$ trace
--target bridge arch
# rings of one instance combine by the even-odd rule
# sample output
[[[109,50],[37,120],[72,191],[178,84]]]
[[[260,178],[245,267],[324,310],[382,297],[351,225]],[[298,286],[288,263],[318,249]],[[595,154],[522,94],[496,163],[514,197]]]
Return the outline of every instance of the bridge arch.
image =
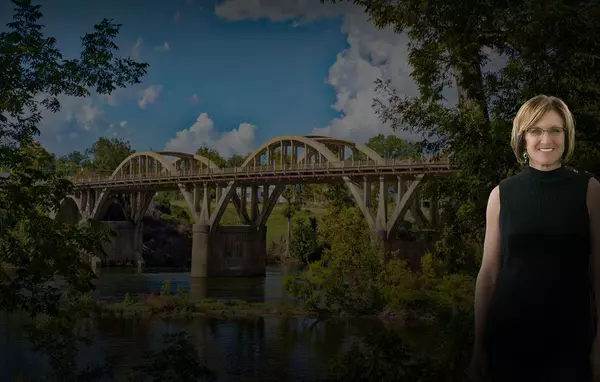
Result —
[[[62,200],[59,208],[54,215],[54,219],[70,224],[75,224],[82,220],[81,206],[76,198],[68,196]]]
[[[157,174],[174,175],[181,171],[189,170],[193,171],[194,168],[201,168],[203,166],[213,171],[220,170],[216,164],[206,157],[199,155],[186,153],[165,151],[161,152],[155,152],[147,151],[133,153],[123,160],[111,174],[110,179],[117,179],[122,175],[133,176],[138,175],[142,177],[151,173]],[[100,195],[97,202],[92,215],[96,219],[100,219],[106,214],[111,202],[115,201],[108,190],[103,190]],[[187,193],[183,184],[177,184],[190,211],[194,212],[193,201],[188,193]],[[176,158],[170,162],[169,157]],[[144,215],[138,211],[138,216]],[[125,209],[121,205],[124,213]]]
[[[164,157],[167,156],[178,158],[178,160],[173,163],[175,170],[180,170],[181,164],[187,164],[186,162],[195,164],[198,168],[202,169],[204,167],[210,170],[220,170],[219,166],[209,159],[203,156],[195,154],[182,153],[178,152],[168,152],[158,152],[158,154]]]
[[[332,166],[339,167],[343,166],[342,160],[328,148],[325,143],[318,140],[321,139],[327,142],[330,138],[322,137],[315,138],[304,136],[280,136],[271,139],[263,144],[257,149],[249,155],[240,168],[244,168],[250,165],[256,163],[256,159],[266,153],[275,152],[271,149],[281,148],[283,155],[284,144],[288,146],[293,146],[297,144],[303,144],[305,149],[310,149],[314,151],[324,158]],[[238,185],[236,181],[230,181],[223,195],[216,205],[214,213],[210,219],[210,223],[211,229],[216,229],[216,226],[225,210],[226,206],[235,192]],[[374,221],[367,207],[362,201],[360,191],[356,185],[347,177],[343,177],[344,182],[347,186],[368,223],[372,228],[374,225]],[[337,140],[331,140],[337,142],[352,145],[356,145],[352,142]],[[373,158],[377,158],[377,153],[366,150]],[[279,187],[277,192],[281,193],[284,189]],[[269,206],[271,210],[274,206]],[[269,215],[271,211],[266,211]],[[307,153],[304,153],[305,158]]]
[[[118,179],[119,175],[127,173],[129,175],[133,175],[134,168],[132,166],[136,164],[140,166],[143,160],[147,160],[150,158],[156,161],[156,163],[152,163],[153,166],[156,165],[156,169],[160,172],[164,170],[170,174],[175,174],[176,172],[172,164],[162,155],[156,152],[138,152],[132,154],[122,161],[113,172],[110,177],[112,179]],[[138,168],[138,171],[142,174],[141,170],[149,170],[146,168]],[[159,169],[158,164],[165,167]],[[144,164],[151,164],[150,160]]]
[[[94,215],[95,220],[101,221],[105,218],[110,221],[126,221],[128,216],[125,206],[125,202],[121,196],[115,195],[108,195],[98,207]]]
[[[305,136],[307,137],[324,144],[329,148],[331,146],[339,146],[353,150],[357,151],[363,154],[370,160],[376,161],[378,163],[384,163],[385,161],[378,153],[366,145],[361,143],[340,139],[323,136]]]

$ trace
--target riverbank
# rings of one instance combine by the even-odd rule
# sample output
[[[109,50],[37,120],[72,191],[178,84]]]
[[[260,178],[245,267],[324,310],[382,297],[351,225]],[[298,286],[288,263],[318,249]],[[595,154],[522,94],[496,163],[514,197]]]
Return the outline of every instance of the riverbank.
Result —
[[[221,301],[210,299],[195,301],[188,293],[179,293],[175,295],[153,294],[140,295],[135,301],[128,294],[122,301],[95,301],[91,299],[86,299],[81,302],[81,307],[93,317],[112,318],[130,318],[191,319],[197,317],[228,320],[241,319],[274,318],[312,318],[320,321],[333,320],[349,320],[362,319],[379,321],[384,324],[418,327],[434,324],[437,318],[434,313],[423,314],[410,311],[399,312],[387,310],[370,314],[354,315],[342,312],[338,314],[330,312],[310,310],[293,301],[285,300],[266,302],[251,302],[240,300]]]
[[[434,358],[436,369],[468,350],[456,349],[454,338],[446,339],[448,332],[459,332],[456,328],[449,329],[445,321],[422,316],[418,320],[410,319],[411,314],[388,311],[359,316],[319,313],[305,309],[282,292],[282,284],[290,270],[283,267],[268,267],[266,278],[235,278],[207,279],[199,285],[184,272],[140,273],[101,270],[93,293],[81,302],[81,308],[86,312],[76,324],[77,330],[94,343],[81,354],[85,359],[98,360],[108,354],[116,360],[115,373],[123,377],[132,367],[144,363],[146,352],[165,348],[160,341],[164,334],[185,331],[196,348],[189,353],[200,354],[201,363],[217,373],[219,381],[230,382],[242,380],[284,380],[294,382],[321,381],[336,361],[344,368],[360,367],[351,375],[364,375],[363,369],[389,370],[400,367],[414,358]],[[30,321],[24,314],[0,315],[0,332],[5,334],[0,340],[0,380],[10,380],[19,374],[40,378],[49,366],[44,356],[31,351],[23,324]],[[162,361],[175,352],[162,352]],[[335,381],[348,380],[343,372]],[[468,337],[460,332],[459,339]],[[461,318],[459,324],[468,320]]]
[[[140,317],[179,318],[186,319],[194,317],[204,317],[230,319],[264,317],[319,317],[317,313],[303,309],[293,302],[282,301],[266,302],[249,302],[241,300],[221,301],[206,299],[199,301],[195,301],[187,294],[173,296],[169,295],[141,295],[136,302],[127,295],[123,301],[94,301],[90,300],[84,301],[82,308],[93,315],[104,317]]]

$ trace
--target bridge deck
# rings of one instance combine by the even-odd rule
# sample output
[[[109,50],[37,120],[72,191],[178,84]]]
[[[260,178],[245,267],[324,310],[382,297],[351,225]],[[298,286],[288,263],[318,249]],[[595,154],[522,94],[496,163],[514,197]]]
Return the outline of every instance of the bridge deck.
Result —
[[[102,177],[70,178],[76,188],[102,188],[106,187],[115,188],[162,187],[172,187],[179,183],[222,182],[238,181],[243,183],[264,182],[274,183],[291,181],[296,183],[334,181],[338,178],[341,182],[343,177],[369,177],[447,173],[451,171],[448,161],[435,162],[431,161],[401,161],[389,160],[382,163],[371,161],[348,161],[301,164],[289,164],[269,166],[265,165],[216,169],[205,169],[201,171],[199,169],[181,170],[174,174],[165,173],[159,174],[116,174],[110,177]]]

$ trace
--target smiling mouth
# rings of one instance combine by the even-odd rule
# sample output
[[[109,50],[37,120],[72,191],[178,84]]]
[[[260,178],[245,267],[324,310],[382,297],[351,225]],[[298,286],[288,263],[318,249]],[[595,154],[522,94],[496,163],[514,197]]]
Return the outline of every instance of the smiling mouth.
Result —
[[[555,149],[551,148],[545,148],[543,149],[539,149],[540,151],[545,152],[551,152]]]

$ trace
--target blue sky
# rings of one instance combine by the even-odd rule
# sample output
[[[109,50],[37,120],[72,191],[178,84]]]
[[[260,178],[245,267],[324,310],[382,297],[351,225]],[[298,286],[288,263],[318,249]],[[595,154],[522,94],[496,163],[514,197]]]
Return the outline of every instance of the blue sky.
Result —
[[[190,152],[204,144],[215,148],[226,156],[236,153],[244,154],[275,136],[319,134],[361,141],[382,132],[388,134],[393,132],[378,121],[371,108],[375,78],[391,79],[399,92],[411,95],[416,91],[407,62],[406,38],[389,30],[378,30],[368,22],[362,10],[347,4],[321,5],[319,0],[225,0],[221,1],[179,0],[168,1],[146,0],[94,1],[40,0],[47,35],[57,37],[59,47],[67,57],[75,57],[79,51],[81,36],[104,17],[124,25],[117,41],[123,55],[147,62],[151,65],[143,84],[116,92],[110,97],[93,96],[87,99],[62,98],[62,112],[52,115],[45,113],[40,140],[47,149],[60,155],[88,147],[101,136],[115,136],[127,139],[137,151],[167,149]],[[12,5],[6,0],[0,5],[1,25],[9,21]]]

